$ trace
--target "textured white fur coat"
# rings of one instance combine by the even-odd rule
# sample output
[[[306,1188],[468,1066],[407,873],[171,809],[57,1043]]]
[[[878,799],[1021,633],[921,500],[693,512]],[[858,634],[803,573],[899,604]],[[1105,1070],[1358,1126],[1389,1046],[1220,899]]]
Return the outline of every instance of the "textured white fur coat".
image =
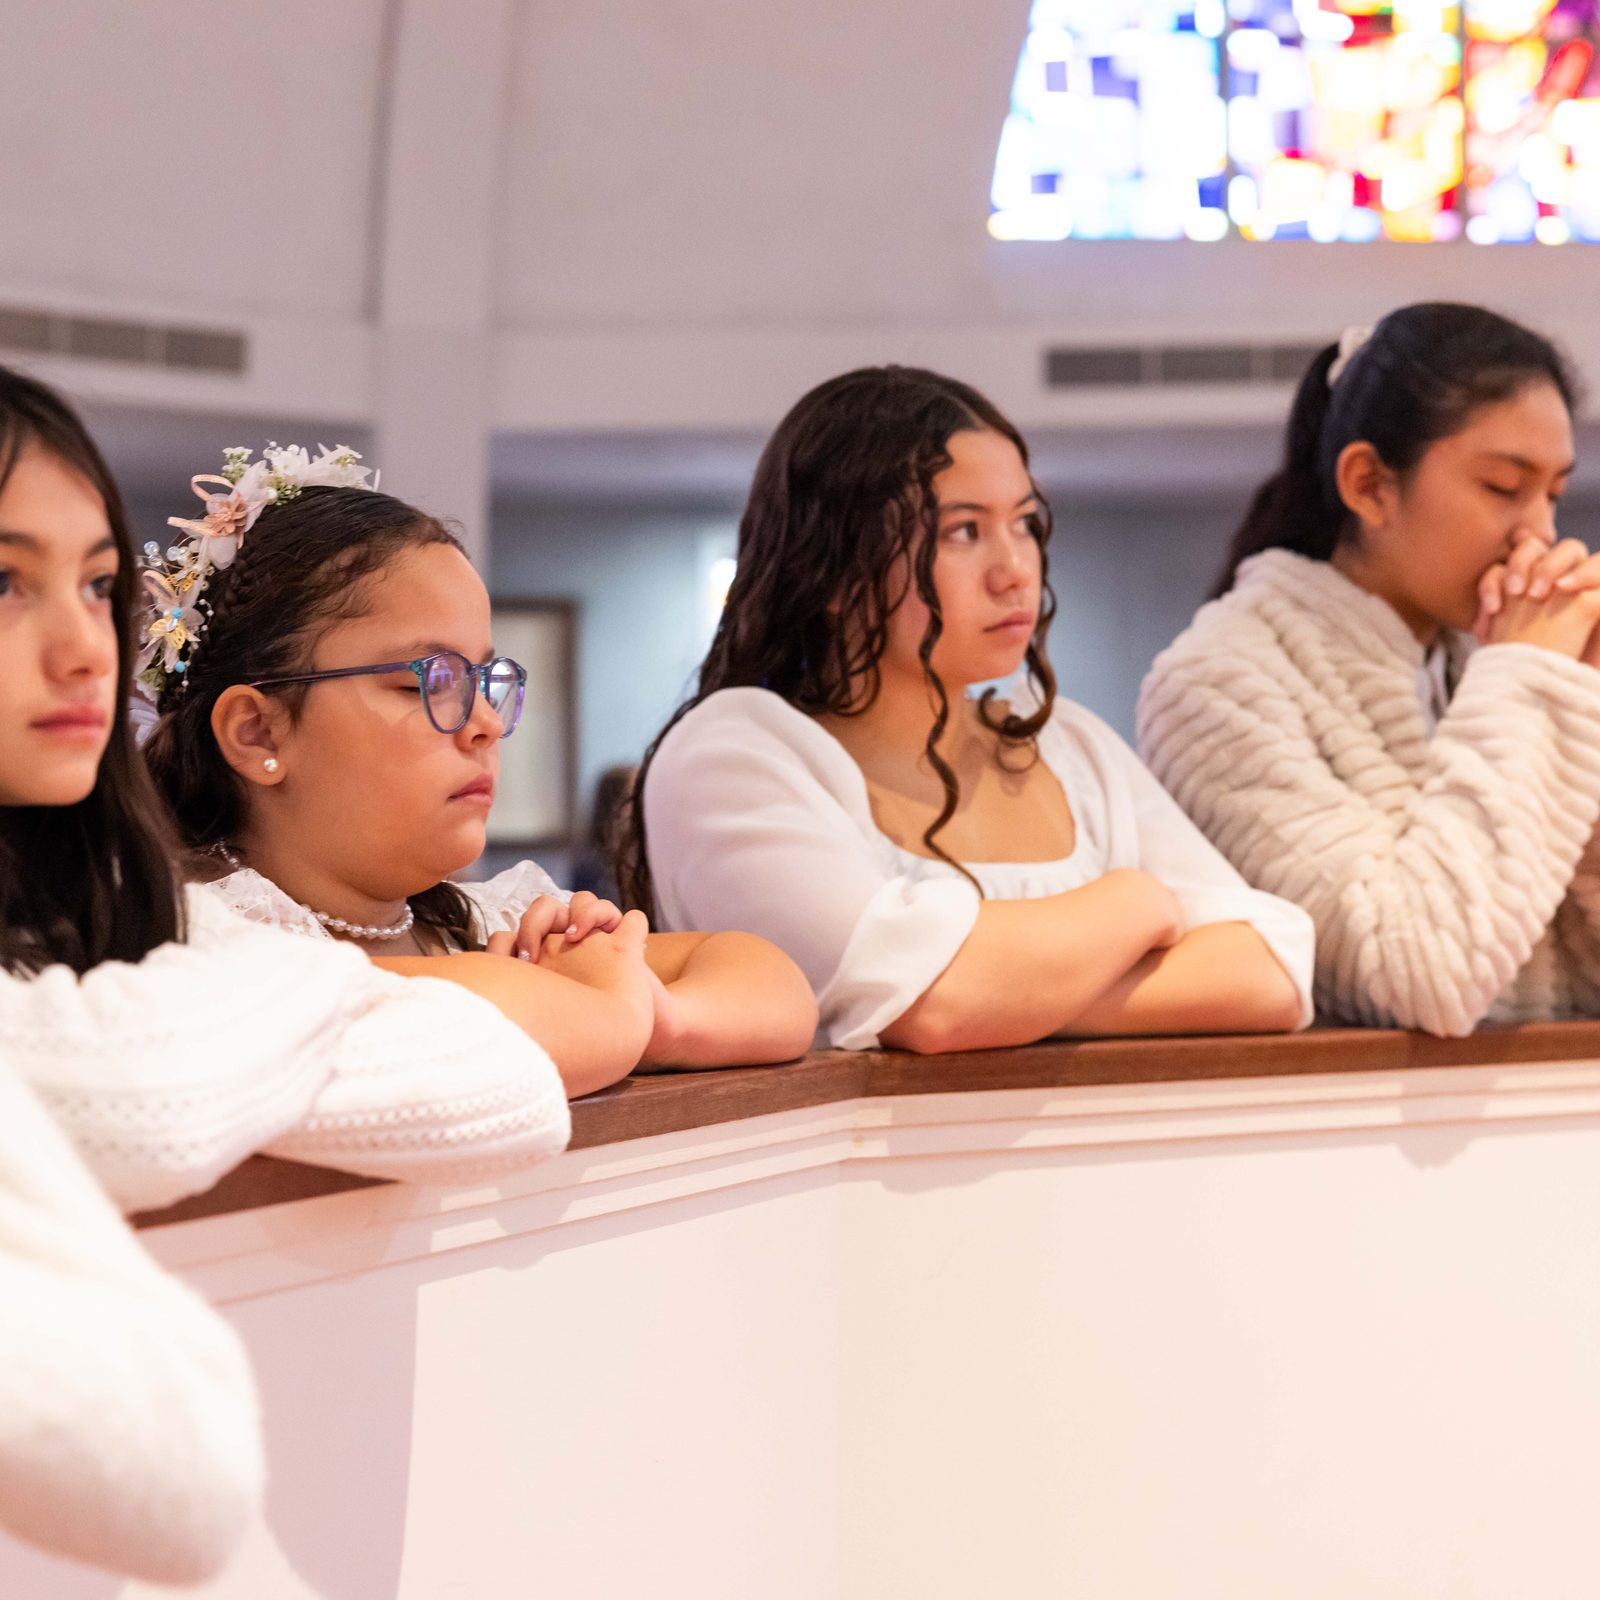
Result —
[[[1201,609],[1190,628],[1157,659],[1140,695],[1138,740],[1145,759],[1193,819],[1254,886],[1298,902],[1312,914],[1317,930],[1316,996],[1321,1014],[1348,1021],[1465,1035],[1481,1021],[1600,1013],[1600,847],[1593,838],[1600,813],[1600,671],[1536,646],[1513,644],[1477,648],[1462,635],[1447,641],[1459,686],[1431,738],[1419,686],[1423,649],[1394,610],[1325,563],[1273,550],[1244,563],[1233,591]]]

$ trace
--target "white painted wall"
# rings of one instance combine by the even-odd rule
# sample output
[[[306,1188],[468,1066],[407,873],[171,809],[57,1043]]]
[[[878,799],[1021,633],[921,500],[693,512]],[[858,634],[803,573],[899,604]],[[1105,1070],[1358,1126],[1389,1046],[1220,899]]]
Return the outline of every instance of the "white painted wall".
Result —
[[[408,285],[408,326],[460,328],[459,301],[485,299],[469,320],[493,423],[508,430],[658,426],[768,427],[807,384],[861,360],[902,359],[951,368],[987,388],[1025,424],[1239,419],[1274,414],[1282,395],[1197,391],[1114,400],[1046,392],[1040,348],[1059,339],[1319,337],[1416,297],[1472,297],[1524,314],[1567,339],[1590,366],[1600,354],[1592,252],[1581,248],[1267,245],[997,244],[985,232],[991,166],[1027,0],[928,0],[911,16],[888,0],[536,0],[246,1],[220,9],[197,0],[76,0],[50,7],[0,0],[0,130],[21,157],[0,171],[0,300],[224,320],[252,333],[252,371],[227,380],[60,360],[46,370],[109,399],[241,409],[268,407],[363,422],[390,408],[397,371],[425,383],[383,341],[387,285]],[[453,209],[423,197],[467,104],[485,129],[467,187],[489,201]],[[440,249],[400,225],[420,207],[438,220]],[[434,74],[411,71],[453,46],[463,57]]]
[[[1600,1206],[1600,1063],[1575,1063],[872,1099],[575,1153],[492,1186],[444,1191],[390,1186],[160,1229],[145,1236],[157,1257],[221,1305],[249,1344],[265,1396],[271,1486],[265,1520],[203,1600],[752,1600],[1053,1600],[1064,1595],[1136,1600],[1589,1599],[1600,1585],[1591,1514],[1594,1441],[1600,1430],[1600,1291],[1588,1222]],[[84,1573],[0,1540],[0,1593],[30,1600],[150,1600],[176,1592]]]
[[[203,0],[163,0],[131,7],[112,0],[70,0],[49,6],[8,0],[0,8],[0,141],[12,155],[0,167],[0,297],[89,307],[175,309],[202,319],[246,311],[358,319],[365,314],[382,0],[234,0],[222,7]]]

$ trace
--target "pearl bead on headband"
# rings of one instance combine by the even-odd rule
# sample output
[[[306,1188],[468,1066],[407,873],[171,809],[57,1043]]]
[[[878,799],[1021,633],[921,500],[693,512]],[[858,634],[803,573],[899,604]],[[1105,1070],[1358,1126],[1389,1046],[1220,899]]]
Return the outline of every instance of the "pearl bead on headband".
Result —
[[[1327,386],[1332,389],[1347,369],[1355,355],[1370,338],[1374,330],[1371,326],[1352,326],[1345,329],[1340,337],[1337,357],[1328,369]]]

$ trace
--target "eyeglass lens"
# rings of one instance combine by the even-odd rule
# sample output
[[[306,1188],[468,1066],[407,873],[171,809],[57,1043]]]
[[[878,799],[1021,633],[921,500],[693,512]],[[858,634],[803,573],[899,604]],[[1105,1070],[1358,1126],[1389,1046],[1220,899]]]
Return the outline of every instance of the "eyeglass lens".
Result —
[[[454,732],[464,727],[471,715],[480,669],[456,652],[443,652],[431,658],[426,670],[423,687],[430,717],[442,732]],[[520,717],[522,680],[515,663],[505,658],[498,658],[487,665],[485,692],[490,705],[503,722],[502,738],[512,733]]]

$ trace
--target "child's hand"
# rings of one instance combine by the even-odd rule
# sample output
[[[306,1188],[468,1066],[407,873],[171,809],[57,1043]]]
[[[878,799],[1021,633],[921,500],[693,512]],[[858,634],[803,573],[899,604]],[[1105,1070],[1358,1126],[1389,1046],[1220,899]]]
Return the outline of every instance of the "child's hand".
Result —
[[[626,1001],[652,1033],[660,986],[645,962],[645,944],[649,923],[640,911],[631,911],[621,917],[613,931],[594,930],[593,937],[578,941],[567,938],[564,933],[547,936],[537,964],[548,970]]]
[[[489,953],[517,956],[525,960],[540,962],[548,939],[558,936],[569,945],[578,944],[592,932],[614,932],[621,924],[623,914],[617,906],[586,891],[579,891],[566,903],[553,896],[539,896],[527,908],[516,930],[491,935],[485,947]]]

